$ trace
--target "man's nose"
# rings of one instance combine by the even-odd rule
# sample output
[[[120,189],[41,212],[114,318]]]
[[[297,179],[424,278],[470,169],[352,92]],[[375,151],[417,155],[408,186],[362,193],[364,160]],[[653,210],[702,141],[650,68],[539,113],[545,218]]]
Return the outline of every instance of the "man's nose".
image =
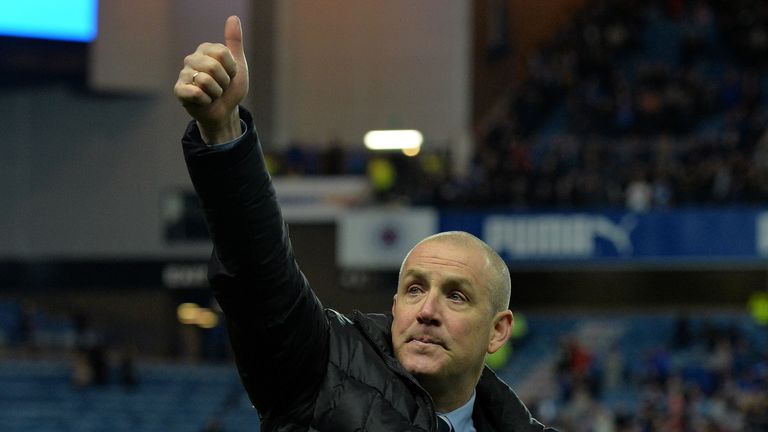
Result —
[[[424,299],[422,303],[417,316],[417,320],[420,324],[431,325],[437,325],[440,321],[440,296],[438,290],[431,290]]]

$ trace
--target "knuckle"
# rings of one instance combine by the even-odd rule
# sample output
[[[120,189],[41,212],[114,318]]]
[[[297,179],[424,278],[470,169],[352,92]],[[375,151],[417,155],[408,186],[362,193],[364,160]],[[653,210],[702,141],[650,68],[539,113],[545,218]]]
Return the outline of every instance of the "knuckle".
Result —
[[[207,94],[201,89],[196,87],[191,89],[188,98],[189,102],[197,105],[199,104],[203,104],[210,100]]]
[[[224,45],[219,44],[213,49],[212,49],[209,55],[222,65],[226,65],[228,60],[231,56],[230,50]]]
[[[221,56],[225,55],[229,50],[228,49],[225,45],[218,43],[214,44],[211,44],[210,50],[211,54],[215,55],[220,57]]]
[[[189,89],[189,98],[196,101],[200,100],[203,96],[204,95],[204,91],[198,87],[192,86],[193,87]]]

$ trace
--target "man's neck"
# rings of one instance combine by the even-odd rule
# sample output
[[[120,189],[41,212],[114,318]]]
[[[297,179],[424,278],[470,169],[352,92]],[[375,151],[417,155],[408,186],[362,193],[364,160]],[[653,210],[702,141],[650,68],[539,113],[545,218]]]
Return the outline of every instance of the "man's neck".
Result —
[[[461,407],[468,402],[474,392],[471,391],[466,394],[463,392],[461,392],[461,397],[458,397],[458,394],[448,395],[444,398],[439,398],[433,397],[434,407],[435,405],[435,411],[441,413],[447,413],[455,410]]]
[[[468,402],[473,393],[479,377],[478,375],[478,379],[469,379],[464,382],[460,379],[454,380],[430,380],[429,378],[419,377],[420,384],[425,388],[432,398],[436,412],[447,413],[459,408]]]

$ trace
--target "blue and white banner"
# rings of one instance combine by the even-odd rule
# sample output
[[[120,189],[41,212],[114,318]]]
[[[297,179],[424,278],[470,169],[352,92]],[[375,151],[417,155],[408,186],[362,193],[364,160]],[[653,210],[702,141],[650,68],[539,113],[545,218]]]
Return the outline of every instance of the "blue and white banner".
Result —
[[[423,237],[438,231],[460,230],[469,232],[488,242],[511,266],[562,263],[585,264],[644,264],[656,266],[703,264],[750,265],[768,263],[768,208],[732,208],[728,209],[689,209],[640,213],[617,211],[593,212],[549,212],[545,213],[446,211],[436,213],[426,210],[393,212],[379,209],[352,212],[340,220],[338,249],[339,263],[344,268],[396,269],[412,245]]]
[[[446,212],[441,214],[440,230],[461,230],[471,232],[484,240],[510,263],[523,262],[574,261],[639,263],[644,262],[661,264],[679,262],[752,262],[768,258],[768,209],[698,209],[642,213],[612,212],[588,213],[490,213]]]

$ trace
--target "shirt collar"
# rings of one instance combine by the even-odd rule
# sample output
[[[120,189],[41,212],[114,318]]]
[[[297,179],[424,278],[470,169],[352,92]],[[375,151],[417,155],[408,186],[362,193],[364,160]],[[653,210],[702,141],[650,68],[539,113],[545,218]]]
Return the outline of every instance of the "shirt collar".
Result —
[[[473,391],[472,395],[467,403],[453,411],[446,413],[438,413],[438,415],[448,420],[456,432],[475,432],[474,425],[472,419],[474,404],[477,392]]]

